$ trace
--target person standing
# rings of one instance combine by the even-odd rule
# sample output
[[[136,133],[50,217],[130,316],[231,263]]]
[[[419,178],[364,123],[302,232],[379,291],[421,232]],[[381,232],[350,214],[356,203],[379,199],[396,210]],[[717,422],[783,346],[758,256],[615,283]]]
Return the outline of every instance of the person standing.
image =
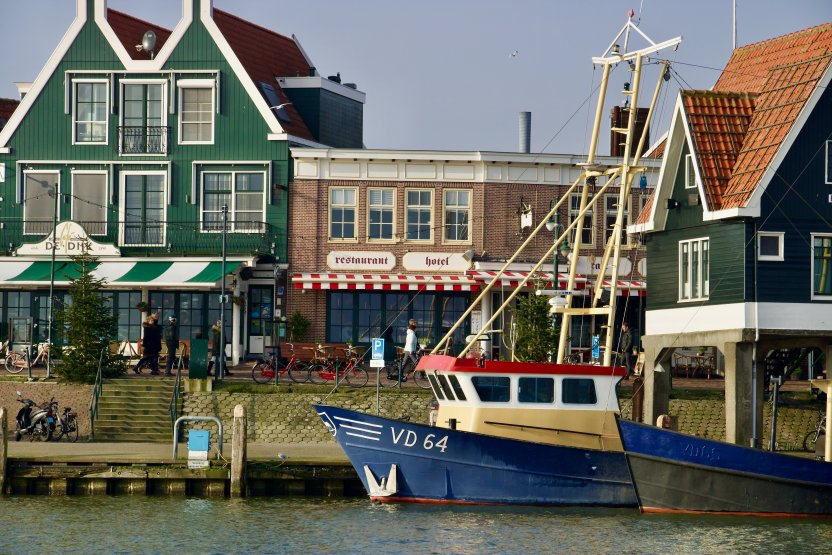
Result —
[[[221,345],[221,329],[222,321],[218,319],[215,324],[211,327],[212,357],[209,363],[208,372],[210,376],[212,367],[216,364],[217,370],[217,375],[232,375],[225,365],[225,352],[224,345]],[[222,364],[223,373],[220,372],[220,364]]]
[[[179,344],[180,339],[178,326],[176,317],[173,315],[168,316],[168,323],[164,330],[164,338],[168,353],[167,357],[165,375],[170,377],[172,374],[172,368],[176,359],[176,354]]]
[[[147,359],[147,363],[151,369],[150,375],[159,375],[159,355],[161,351],[161,328],[158,323],[159,313],[155,313],[148,318],[149,323],[146,326],[143,341],[144,351],[144,355]]]
[[[624,321],[621,326],[622,333],[619,343],[619,347],[624,365],[627,373],[626,378],[631,376],[633,369],[633,356],[632,352],[633,342],[632,334],[628,322]]]

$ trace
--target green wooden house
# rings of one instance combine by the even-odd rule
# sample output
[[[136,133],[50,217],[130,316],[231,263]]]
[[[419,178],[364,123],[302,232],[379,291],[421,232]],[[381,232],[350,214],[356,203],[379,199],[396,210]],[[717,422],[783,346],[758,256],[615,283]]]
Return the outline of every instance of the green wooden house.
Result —
[[[54,303],[64,302],[66,285],[76,271],[68,256],[88,247],[100,258],[95,273],[107,280],[108,298],[119,318],[118,338],[134,342],[140,337],[142,313],[135,306],[144,301],[166,321],[168,315],[177,315],[183,340],[207,331],[220,314],[222,279],[229,295],[225,300],[226,332],[235,361],[247,353],[261,353],[273,340],[273,318],[282,311],[283,284],[278,279],[287,259],[287,190],[290,180],[289,145],[360,147],[364,95],[354,87],[321,77],[297,40],[213,8],[211,0],[182,0],[180,21],[172,31],[108,8],[105,0],[77,0],[77,16],[0,133],[0,337],[21,344],[45,341],[50,317],[49,289],[54,286]]]
[[[725,375],[727,439],[739,443],[760,439],[765,357],[772,349],[812,347],[832,355],[832,122],[832,24],[826,24],[736,49],[712,91],[680,91],[667,138],[658,186],[641,219],[628,230],[645,234],[649,265],[645,347],[648,393],[646,421],[667,411],[667,397],[673,352],[680,348],[710,348]]]

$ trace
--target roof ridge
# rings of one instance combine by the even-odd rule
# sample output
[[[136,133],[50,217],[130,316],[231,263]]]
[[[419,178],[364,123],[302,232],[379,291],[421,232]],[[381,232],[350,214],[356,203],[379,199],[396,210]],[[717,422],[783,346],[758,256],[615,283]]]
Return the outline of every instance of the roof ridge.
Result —
[[[786,34],[738,47],[732,53],[758,48],[765,45],[766,46],[779,41],[789,39],[793,39],[797,36],[811,34],[819,32],[828,28],[832,29],[832,22],[826,22],[815,26],[803,29]]]
[[[218,12],[223,15],[234,19],[240,22],[263,31],[280,38],[293,43],[295,42],[292,38],[257,24],[238,16],[220,9],[214,8],[214,13]]]
[[[680,89],[680,94],[684,96],[701,96],[723,98],[737,97],[740,98],[755,98],[761,95],[760,94],[752,91],[727,91],[708,89]]]
[[[129,14],[125,12],[111,8],[107,8],[107,15],[108,21],[110,13],[114,13],[119,15],[150,26],[170,32],[172,31],[161,25],[144,20],[137,17]]]

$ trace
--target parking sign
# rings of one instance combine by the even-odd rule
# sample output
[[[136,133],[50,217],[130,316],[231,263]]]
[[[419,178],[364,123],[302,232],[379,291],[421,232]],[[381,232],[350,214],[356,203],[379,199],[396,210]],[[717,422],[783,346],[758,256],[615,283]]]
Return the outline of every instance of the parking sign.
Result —
[[[373,338],[371,341],[371,367],[384,367],[384,353],[385,339],[381,338]]]

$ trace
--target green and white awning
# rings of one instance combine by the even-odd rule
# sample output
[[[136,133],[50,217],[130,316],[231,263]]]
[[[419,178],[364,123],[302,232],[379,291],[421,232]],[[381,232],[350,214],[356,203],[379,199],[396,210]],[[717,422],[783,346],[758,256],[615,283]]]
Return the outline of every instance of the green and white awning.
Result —
[[[104,279],[111,287],[159,287],[200,288],[211,287],[217,284],[222,276],[222,261],[217,261],[106,261],[98,264],[93,271],[95,277]],[[43,285],[49,283],[52,270],[50,261],[4,261],[0,262],[0,285],[7,286]],[[73,262],[57,261],[54,267],[54,283],[63,286],[80,275],[78,268]],[[226,275],[236,272],[241,263],[228,261],[226,265]]]

